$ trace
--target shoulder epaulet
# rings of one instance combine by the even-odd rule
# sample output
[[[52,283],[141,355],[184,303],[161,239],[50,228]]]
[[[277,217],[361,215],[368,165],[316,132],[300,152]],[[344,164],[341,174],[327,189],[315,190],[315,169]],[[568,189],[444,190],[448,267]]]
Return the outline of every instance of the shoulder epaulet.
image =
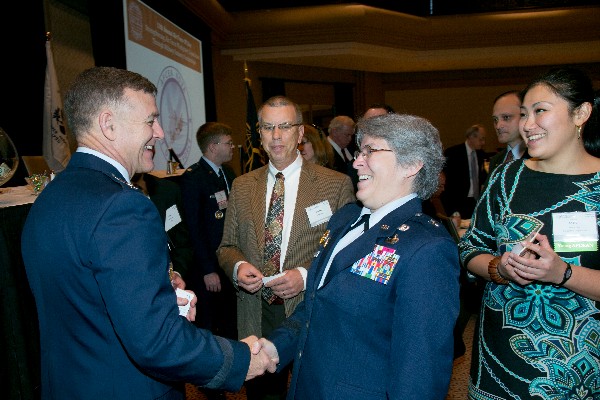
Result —
[[[119,177],[113,173],[112,172],[111,176],[113,179],[115,181],[121,184],[121,186],[126,187],[128,187],[134,190],[139,191],[139,188],[133,184],[120,177]]]

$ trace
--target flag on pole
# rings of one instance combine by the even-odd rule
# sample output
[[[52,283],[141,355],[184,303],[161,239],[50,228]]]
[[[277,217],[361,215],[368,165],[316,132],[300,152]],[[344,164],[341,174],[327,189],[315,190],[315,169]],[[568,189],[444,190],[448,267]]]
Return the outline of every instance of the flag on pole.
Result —
[[[261,151],[260,136],[258,130],[258,119],[257,112],[250,84],[250,80],[246,77],[245,80],[245,84],[247,99],[246,133],[245,148],[245,152],[243,155],[243,169],[242,173],[246,173],[265,165],[265,159]],[[247,69],[245,65],[246,73]]]
[[[63,170],[69,162],[71,156],[63,110],[63,105],[60,93],[51,47],[50,34],[47,33],[46,47],[47,63],[45,76],[44,99],[44,115],[43,138],[43,155],[48,165],[53,171],[57,173]]]

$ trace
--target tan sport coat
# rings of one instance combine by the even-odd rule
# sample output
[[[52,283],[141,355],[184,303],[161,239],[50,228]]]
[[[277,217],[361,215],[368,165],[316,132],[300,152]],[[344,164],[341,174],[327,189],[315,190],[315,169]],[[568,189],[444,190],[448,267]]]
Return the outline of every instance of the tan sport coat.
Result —
[[[240,176],[233,181],[225,221],[223,237],[217,252],[219,264],[233,282],[233,272],[235,264],[240,261],[247,261],[259,269],[263,268],[264,239],[268,166],[265,166]],[[291,230],[283,266],[283,271],[300,267],[309,268],[327,224],[326,222],[314,227],[310,226],[306,208],[327,199],[333,213],[346,204],[355,201],[353,186],[349,176],[321,166],[303,161]],[[239,338],[244,338],[250,335],[262,336],[261,325],[262,314],[261,291],[252,294],[238,287],[234,280],[237,290],[237,317]],[[299,302],[303,301],[304,291],[295,297],[285,300],[286,317],[291,314]]]

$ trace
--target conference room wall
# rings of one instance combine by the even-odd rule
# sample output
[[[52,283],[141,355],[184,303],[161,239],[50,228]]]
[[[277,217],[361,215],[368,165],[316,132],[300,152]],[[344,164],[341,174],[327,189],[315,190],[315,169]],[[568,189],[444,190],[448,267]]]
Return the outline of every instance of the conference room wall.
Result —
[[[275,78],[298,82],[346,83],[354,86],[354,115],[360,115],[367,105],[374,102],[386,102],[399,111],[413,113],[430,119],[440,130],[443,142],[447,146],[463,141],[465,129],[473,123],[485,124],[489,134],[485,150],[491,152],[498,146],[491,125],[491,103],[498,92],[514,87],[523,87],[529,79],[548,67],[510,68],[489,70],[422,72],[395,74],[382,74],[369,72],[287,65],[259,62],[249,62],[248,69],[255,101],[258,106],[262,100],[261,78]],[[26,93],[10,94],[19,101],[12,102],[4,109],[0,124],[12,138],[21,154],[26,155],[41,154],[42,136],[41,121],[45,57],[42,40],[31,36],[32,30],[42,36],[44,30],[38,19],[21,18],[18,30],[9,36],[15,48],[21,49],[21,53],[35,49],[36,58],[44,57],[33,72],[26,68],[17,69],[12,63],[4,63],[5,75],[28,84]],[[54,59],[60,87],[64,93],[77,74],[95,63],[91,37],[89,16],[57,0],[48,0],[45,15],[46,25],[53,34]],[[223,54],[216,39],[212,44],[212,57],[214,98],[206,101],[214,101],[216,119],[233,126],[235,143],[242,144],[245,138],[246,104],[243,63]],[[600,63],[583,65],[593,77],[596,87],[600,87]],[[239,173],[239,155],[237,151],[231,166]],[[23,175],[17,184],[24,184]],[[28,122],[24,131],[24,121]]]

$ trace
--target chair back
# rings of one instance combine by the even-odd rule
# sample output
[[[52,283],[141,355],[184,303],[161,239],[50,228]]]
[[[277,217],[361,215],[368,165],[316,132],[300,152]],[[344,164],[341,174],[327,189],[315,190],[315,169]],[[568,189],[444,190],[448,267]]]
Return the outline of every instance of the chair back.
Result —
[[[46,172],[50,172],[51,170],[43,156],[21,156],[22,159],[27,170],[28,175],[30,176],[34,174],[42,174]]]

